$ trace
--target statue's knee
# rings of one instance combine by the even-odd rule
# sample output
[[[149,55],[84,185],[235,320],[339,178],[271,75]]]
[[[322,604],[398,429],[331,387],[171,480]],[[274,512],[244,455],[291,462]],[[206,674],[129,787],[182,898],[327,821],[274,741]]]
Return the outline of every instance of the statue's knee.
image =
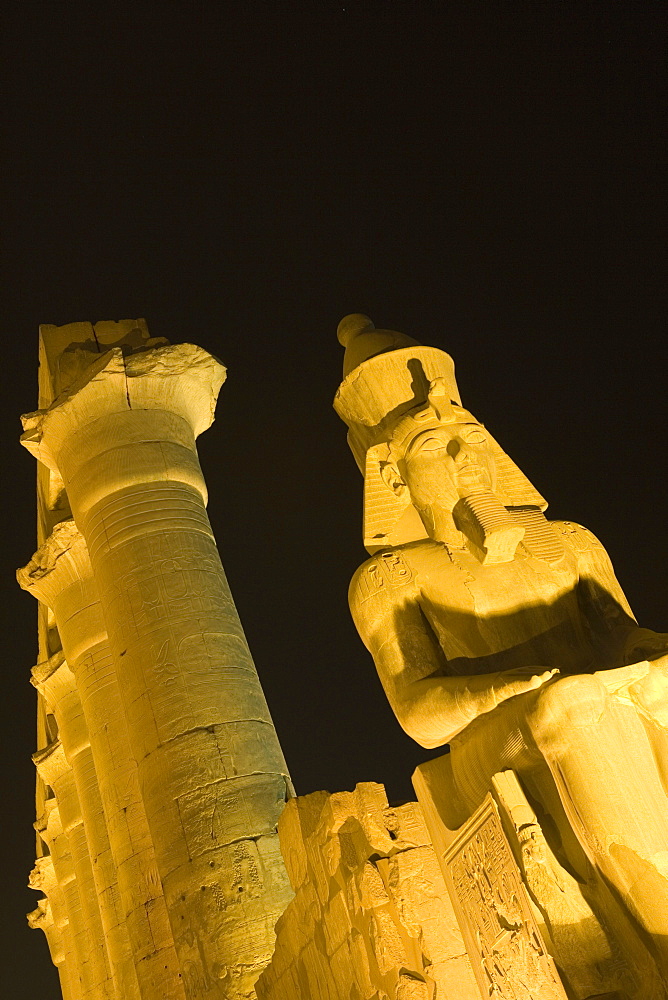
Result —
[[[592,675],[577,675],[561,678],[540,689],[534,708],[529,717],[529,724],[534,738],[539,746],[551,742],[574,730],[587,728],[600,722],[606,707],[607,693],[599,679]]]

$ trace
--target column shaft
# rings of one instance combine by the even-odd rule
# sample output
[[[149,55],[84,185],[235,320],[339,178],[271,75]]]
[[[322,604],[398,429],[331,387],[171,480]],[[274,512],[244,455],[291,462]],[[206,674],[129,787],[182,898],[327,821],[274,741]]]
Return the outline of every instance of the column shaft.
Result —
[[[82,995],[92,1000],[116,1000],[110,972],[97,894],[76,784],[71,767],[67,761],[61,742],[57,741],[34,755],[35,763],[43,778],[55,793],[63,830],[67,835],[81,908],[82,919],[86,940],[86,984]]]
[[[47,411],[26,419],[25,443],[62,476],[76,523],[86,539],[114,660],[146,813],[188,998],[244,998],[273,952],[275,923],[291,896],[275,829],[288,789],[287,769],[224,574],[204,505],[206,493],[195,447],[195,436],[209,425],[221,376],[219,364],[204,352],[187,344],[126,357],[114,351],[90,369],[90,378],[71,389]]]
[[[115,869],[111,855],[95,766],[80,698],[69,666],[61,653],[45,664],[39,664],[33,671],[33,682],[44,695],[57,720],[60,738],[66,758],[71,767],[79,804],[97,898],[103,935],[99,946],[106,951],[116,994],[121,1000],[138,1000],[139,992],[127,932],[121,910]]]
[[[57,880],[52,856],[48,854],[38,858],[30,874],[29,883],[30,888],[45,893],[45,898],[39,901],[37,909],[27,916],[31,927],[43,929],[46,934],[52,960],[58,970],[63,1000],[77,1000],[72,981],[74,960],[69,922],[62,889]],[[51,925],[50,931],[48,927],[49,921]]]
[[[74,1000],[95,995],[90,992],[95,985],[95,974],[90,962],[91,942],[84,916],[71,853],[68,836],[63,829],[58,805],[56,799],[47,799],[45,814],[34,823],[38,832],[50,851],[57,883],[61,891],[68,918],[70,950],[66,954],[69,986]]]
[[[120,892],[142,997],[148,1000],[181,1000],[185,995],[154,849],[140,790],[136,761],[130,748],[125,718],[113,662],[106,640],[89,649],[74,665],[85,711],[88,719],[112,853],[116,867]]]
[[[92,543],[91,555],[107,621],[146,809],[182,969],[190,997],[231,996],[271,956],[274,924],[288,899],[274,827],[286,796],[286,769],[258,680],[226,582],[200,494],[182,483],[163,483],[125,491],[96,506],[82,524]]]
[[[162,891],[138,788],[136,765],[130,751],[122,706],[85,544],[72,521],[61,522],[28,566],[18,574],[20,583],[52,607],[67,660],[53,671],[48,663],[35,668],[36,682],[53,706],[64,744],[69,743],[70,757],[78,783],[86,831],[93,858],[106,943],[121,1000],[180,1000],[184,995]]]

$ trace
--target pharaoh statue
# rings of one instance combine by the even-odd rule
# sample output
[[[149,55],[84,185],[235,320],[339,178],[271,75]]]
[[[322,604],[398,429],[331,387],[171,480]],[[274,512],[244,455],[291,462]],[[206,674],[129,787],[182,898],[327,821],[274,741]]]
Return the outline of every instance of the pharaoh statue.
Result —
[[[344,378],[333,405],[349,428],[348,441],[364,477],[364,541],[370,556],[351,580],[350,605],[355,624],[373,658],[388,699],[402,728],[425,749],[449,745],[448,764],[452,808],[465,818],[481,803],[498,771],[514,770],[563,866],[582,882],[592,867],[647,946],[661,980],[668,981],[668,636],[638,627],[602,544],[585,528],[571,522],[546,520],[544,499],[486,429],[460,402],[452,359],[443,351],[420,345],[401,333],[375,329],[368,317],[356,313],[342,320],[337,336],[345,347]]]

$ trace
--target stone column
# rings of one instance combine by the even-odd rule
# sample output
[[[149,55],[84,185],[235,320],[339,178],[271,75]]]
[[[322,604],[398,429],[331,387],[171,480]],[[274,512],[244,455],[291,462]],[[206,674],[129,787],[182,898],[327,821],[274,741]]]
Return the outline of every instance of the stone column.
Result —
[[[286,767],[219,558],[205,508],[205,488],[195,449],[195,437],[210,425],[224,370],[209,354],[190,344],[124,356],[120,349],[109,352],[47,410],[27,417],[24,444],[62,477],[77,525],[86,539],[116,667],[146,811],[188,998],[226,999],[245,996],[273,952],[275,923],[291,895],[274,829],[289,787]]]
[[[91,869],[80,819],[76,821],[78,809],[71,771],[58,742],[33,755],[34,760],[42,778],[56,793],[56,798],[47,800],[45,813],[35,824],[38,832],[49,848],[57,881],[62,890],[69,921],[75,970],[69,979],[75,1000],[112,1000],[113,993],[104,950],[100,948],[101,927]],[[61,819],[61,806],[70,823]]]
[[[50,902],[47,896],[39,900],[36,908],[27,915],[28,924],[33,929],[41,929],[45,935],[52,961],[58,970],[61,987],[61,993],[63,988],[64,956],[62,937],[54,921]]]
[[[57,880],[52,855],[44,855],[36,860],[35,866],[30,874],[29,883],[30,888],[44,893],[44,898],[39,900],[37,908],[27,916],[30,927],[43,930],[47,939],[52,961],[58,970],[63,1000],[77,1000],[72,981],[74,958],[72,954],[72,946],[68,916],[62,889]]]
[[[44,697],[56,719],[62,748],[72,773],[91,865],[101,924],[104,934],[99,944],[106,951],[116,994],[122,1000],[139,1000],[139,991],[125,921],[121,911],[116,874],[112,858],[88,731],[74,677],[67,660],[59,653],[32,669],[32,682]],[[37,574],[37,566],[42,569],[45,562],[48,566],[50,545],[48,541],[27,568],[18,573],[20,584],[46,603],[52,585],[57,585],[58,572]],[[36,579],[30,576],[30,569],[36,572]]]
[[[104,879],[100,898],[110,904],[100,908],[115,920],[103,922],[111,951],[127,985],[119,991],[123,1000],[139,995],[145,1000],[182,1000],[184,994],[154,852],[139,789],[136,763],[130,749],[125,717],[85,542],[71,520],[59,523],[46,543],[24,570],[19,571],[19,582],[53,610],[67,663],[50,670],[49,664],[39,665],[38,686],[53,704],[62,734],[71,727],[60,725],[69,705],[82,710],[95,769],[87,786],[91,815],[84,814],[87,836],[92,829],[99,857],[105,856]]]

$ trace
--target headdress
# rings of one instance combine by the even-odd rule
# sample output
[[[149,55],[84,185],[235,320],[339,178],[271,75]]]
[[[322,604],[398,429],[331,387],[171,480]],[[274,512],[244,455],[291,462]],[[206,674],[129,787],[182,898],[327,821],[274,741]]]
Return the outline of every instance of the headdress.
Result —
[[[339,341],[345,346],[344,379],[336,394],[333,407],[348,427],[348,442],[364,478],[364,544],[370,552],[427,537],[422,521],[409,499],[398,499],[381,477],[381,465],[390,460],[392,445],[418,431],[422,423],[432,415],[439,422],[478,422],[471,414],[462,408],[452,359],[445,351],[423,345],[395,331],[377,330],[369,318],[361,314],[352,314],[341,321],[338,332]],[[547,503],[496,441],[486,431],[495,458],[497,477],[495,492],[501,504],[507,508],[532,508],[538,512],[545,510]]]

